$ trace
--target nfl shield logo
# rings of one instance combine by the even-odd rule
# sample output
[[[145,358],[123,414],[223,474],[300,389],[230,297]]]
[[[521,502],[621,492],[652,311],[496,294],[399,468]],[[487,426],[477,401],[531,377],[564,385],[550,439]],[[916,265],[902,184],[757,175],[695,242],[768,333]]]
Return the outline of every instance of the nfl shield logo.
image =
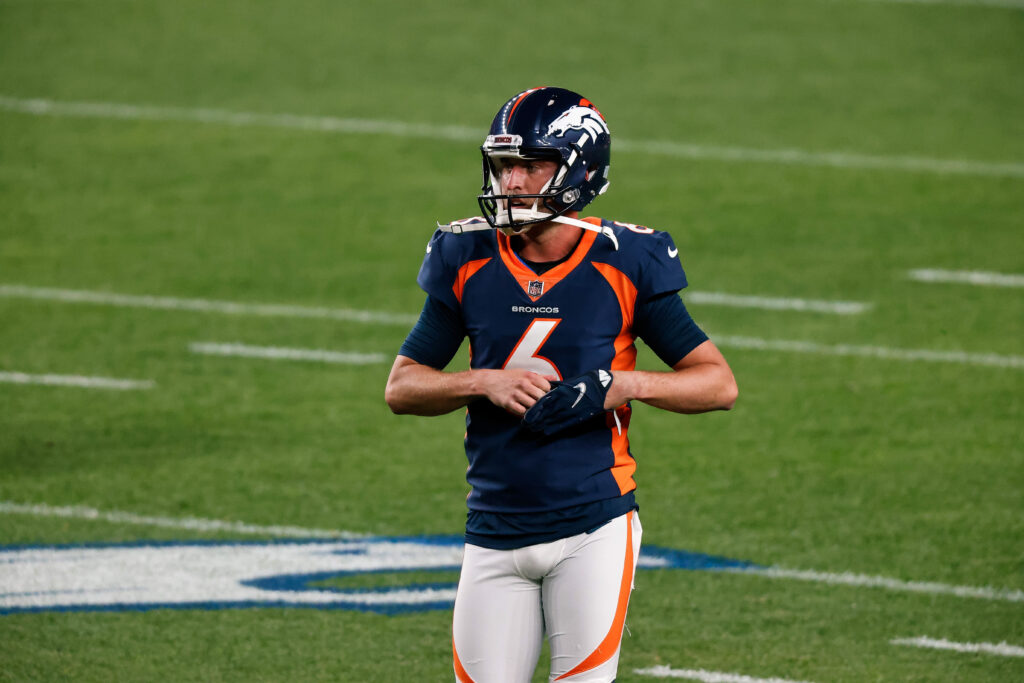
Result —
[[[528,295],[531,297],[537,297],[541,296],[544,288],[544,282],[535,280],[529,282],[528,287]]]

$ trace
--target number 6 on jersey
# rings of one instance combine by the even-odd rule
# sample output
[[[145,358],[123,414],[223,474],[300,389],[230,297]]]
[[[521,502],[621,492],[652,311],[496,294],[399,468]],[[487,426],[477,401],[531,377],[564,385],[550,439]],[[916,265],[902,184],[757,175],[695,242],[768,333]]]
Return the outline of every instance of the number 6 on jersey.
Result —
[[[562,319],[548,319],[538,318],[533,320],[518,342],[503,366],[504,369],[525,369],[546,376],[554,376],[561,380],[562,376],[556,366],[548,359],[537,354]]]

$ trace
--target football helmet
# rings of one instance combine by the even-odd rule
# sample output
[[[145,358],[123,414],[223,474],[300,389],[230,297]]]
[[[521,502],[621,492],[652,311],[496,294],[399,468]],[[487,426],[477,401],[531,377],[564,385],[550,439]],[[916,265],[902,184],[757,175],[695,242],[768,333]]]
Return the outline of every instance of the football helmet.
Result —
[[[538,87],[519,93],[505,103],[494,118],[481,150],[483,158],[483,186],[478,201],[484,216],[490,226],[511,234],[523,233],[535,224],[549,221],[570,211],[579,211],[607,189],[610,160],[610,131],[602,115],[590,101],[573,91],[551,87]],[[509,195],[500,184],[502,158],[526,160],[544,159],[557,162],[558,166],[551,179],[538,194]],[[532,208],[512,207],[511,199],[533,199]],[[557,222],[570,222],[568,217]]]

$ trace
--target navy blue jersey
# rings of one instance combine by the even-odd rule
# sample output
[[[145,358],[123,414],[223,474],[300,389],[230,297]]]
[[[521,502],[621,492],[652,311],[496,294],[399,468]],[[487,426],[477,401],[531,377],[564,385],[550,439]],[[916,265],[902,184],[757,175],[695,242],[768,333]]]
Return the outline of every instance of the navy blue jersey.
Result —
[[[564,380],[594,369],[633,370],[636,358],[634,313],[638,303],[687,286],[675,245],[667,233],[590,217],[586,221],[613,229],[619,248],[609,239],[587,230],[568,260],[538,276],[514,254],[507,235],[491,230],[454,234],[438,231],[431,240],[417,282],[429,294],[459,314],[470,342],[471,368],[523,368]],[[520,418],[482,398],[468,404],[465,443],[469,466],[466,478],[472,488],[468,501],[469,511],[505,515],[547,513],[629,496],[636,486],[632,476],[636,467],[628,442],[629,404],[549,438],[523,428]]]

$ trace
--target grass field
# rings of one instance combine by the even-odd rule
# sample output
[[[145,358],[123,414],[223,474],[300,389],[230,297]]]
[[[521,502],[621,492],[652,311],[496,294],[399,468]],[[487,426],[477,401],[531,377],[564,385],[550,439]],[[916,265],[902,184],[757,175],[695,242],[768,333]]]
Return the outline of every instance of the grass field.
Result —
[[[684,417],[637,405],[631,432],[646,545],[746,561],[778,572],[644,568],[637,575],[620,666],[623,683],[723,673],[789,681],[1024,681],[1024,154],[1024,3],[831,0],[668,0],[632,3],[381,3],[97,0],[0,0],[0,566],[0,680],[260,680],[451,681],[450,607],[380,611],[239,605],[213,591],[202,606],[182,606],[171,590],[155,610],[115,597],[85,609],[73,581],[61,609],[38,608],[12,569],[32,547],[66,554],[151,548],[155,557],[174,552],[304,548],[295,538],[325,530],[408,541],[424,553],[415,571],[323,572],[314,587],[359,599],[413,586],[447,587],[454,580],[444,553],[465,522],[463,416],[394,417],[382,401],[387,370],[423,300],[414,278],[435,222],[476,214],[480,141],[497,107],[513,93],[540,83],[570,87],[597,102],[613,130],[612,185],[590,213],[671,231],[691,284],[682,297],[730,360],[741,389],[733,412]],[[197,354],[197,342],[370,354],[362,364]],[[891,640],[923,637],[967,644],[1006,644],[1003,654],[903,646]],[[42,383],[50,375],[143,381],[124,391]],[[148,585],[144,570],[111,558],[100,562],[125,591]],[[914,280],[916,269],[982,273],[987,284]],[[654,355],[641,348],[641,365],[656,369]],[[255,563],[252,576],[280,575]],[[837,313],[836,301],[864,305]]]

